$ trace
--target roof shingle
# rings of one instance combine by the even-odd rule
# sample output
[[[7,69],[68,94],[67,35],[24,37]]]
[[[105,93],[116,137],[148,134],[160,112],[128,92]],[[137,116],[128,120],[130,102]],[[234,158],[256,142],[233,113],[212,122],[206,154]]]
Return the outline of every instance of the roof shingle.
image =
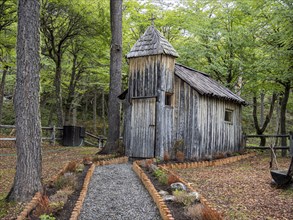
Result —
[[[209,77],[208,75],[184,66],[176,63],[175,68],[175,75],[177,76],[188,84],[199,93],[202,95],[204,95],[212,97],[216,97],[221,99],[233,101],[243,105],[244,105],[248,104],[242,98],[235,94],[227,88],[223,86],[216,81]]]
[[[170,55],[174,57],[178,57],[179,56],[175,49],[173,47],[156,28],[152,25],[152,26],[148,27],[146,31],[145,32],[135,44],[127,55],[127,58],[139,57],[153,55],[163,54]]]

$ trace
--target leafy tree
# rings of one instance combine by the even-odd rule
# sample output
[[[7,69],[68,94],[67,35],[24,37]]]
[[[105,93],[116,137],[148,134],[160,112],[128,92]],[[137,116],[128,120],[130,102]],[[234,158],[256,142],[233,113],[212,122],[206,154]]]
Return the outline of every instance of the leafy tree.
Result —
[[[16,11],[17,7],[16,5],[16,1],[8,0],[3,0],[0,4],[0,64],[2,71],[2,75],[0,87],[0,122],[2,117],[3,102],[4,98],[6,78],[9,73],[14,65],[14,51],[16,40],[15,33],[16,33],[15,29],[16,29],[15,25],[16,21]]]
[[[50,1],[48,0],[43,3],[43,6],[41,20],[41,30],[43,35],[44,41],[44,47],[41,52],[46,56],[53,60],[55,67],[55,74],[54,83],[56,95],[56,110],[58,121],[58,126],[62,126],[64,122],[63,109],[61,80],[62,74],[62,65],[63,57],[70,44],[70,40],[85,34],[85,31],[88,27],[83,17],[82,10],[78,10],[77,6],[81,7],[81,4],[73,4],[72,1]]]

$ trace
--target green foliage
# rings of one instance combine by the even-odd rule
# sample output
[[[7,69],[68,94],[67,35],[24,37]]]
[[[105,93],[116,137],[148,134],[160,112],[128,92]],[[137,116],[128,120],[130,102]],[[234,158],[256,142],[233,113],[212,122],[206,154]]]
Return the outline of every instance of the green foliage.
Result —
[[[159,182],[165,185],[167,185],[168,181],[168,177],[166,173],[162,170],[160,169],[156,169],[153,174],[158,180]]]
[[[70,188],[74,190],[76,188],[77,180],[76,175],[75,177],[74,173],[65,173],[65,174],[59,177],[56,181],[55,185],[56,189],[57,189],[60,190],[58,189]]]
[[[188,192],[179,190],[175,190],[174,192],[173,190],[173,195],[175,196],[175,200],[176,202],[184,204],[184,206],[189,206],[194,203],[195,197],[188,194]]]
[[[40,220],[55,220],[56,218],[51,215],[53,214],[47,215],[49,214],[44,214],[40,216],[39,215]]]
[[[0,201],[0,217],[1,219],[6,216],[7,212],[8,209],[15,206],[17,204],[14,202],[6,202],[5,197],[1,197],[3,196],[1,194]]]
[[[235,92],[239,92],[243,98],[250,102],[253,95],[263,92],[269,97],[275,91],[281,99],[284,91],[284,84],[293,82],[292,68],[293,28],[293,13],[291,1],[266,0],[252,1],[230,0],[174,1],[176,2],[125,0],[123,4],[123,52],[125,56],[137,40],[151,23],[150,18],[155,16],[154,24],[170,42],[179,54],[178,62],[209,74],[215,79]],[[49,0],[42,4],[42,24],[41,93],[41,117],[43,125],[56,124],[55,106],[56,98],[54,82],[56,66],[56,51],[61,48],[62,70],[61,84],[63,107],[77,108],[77,120],[79,124],[84,124],[92,127],[92,110],[93,92],[98,90],[98,103],[101,102],[102,89],[106,94],[106,101],[109,89],[110,19],[109,3],[107,0],[81,1],[75,0],[71,1]],[[13,95],[14,91],[16,64],[15,59],[16,29],[17,25],[16,20],[17,0],[5,0],[0,10],[0,28],[0,75],[5,65],[9,67],[9,73],[6,80],[5,95]],[[4,101],[3,124],[14,124],[13,104],[8,101]],[[245,133],[252,133],[253,125],[251,118],[252,108],[248,107],[243,109],[243,125]],[[290,96],[287,106],[287,130],[293,130],[293,100]],[[123,89],[127,88],[128,66],[125,58],[122,71]],[[275,124],[268,127],[268,131],[275,132]],[[102,116],[100,103],[97,109],[98,116]],[[272,122],[279,119],[275,110]],[[70,87],[74,85],[74,95],[70,94]],[[50,39],[55,39],[55,45],[50,44]],[[97,129],[100,135],[103,129]]]

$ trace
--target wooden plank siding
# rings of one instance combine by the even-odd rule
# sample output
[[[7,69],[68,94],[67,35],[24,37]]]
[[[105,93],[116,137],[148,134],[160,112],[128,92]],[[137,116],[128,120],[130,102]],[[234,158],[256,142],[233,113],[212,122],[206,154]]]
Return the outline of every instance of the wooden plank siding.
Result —
[[[136,157],[147,158],[154,157],[155,147],[155,130],[156,116],[155,118],[156,110],[156,98],[148,98],[144,99],[132,99],[131,124],[131,133],[130,144],[129,155],[132,157]]]
[[[198,110],[198,94],[187,84],[179,78],[175,76],[175,91],[174,95],[175,95],[173,123],[173,146],[177,140],[178,141],[183,140],[185,147],[183,150],[186,158],[192,158],[198,156],[200,153],[199,137],[200,135],[198,129],[198,118],[197,114]]]
[[[133,58],[129,59],[129,86],[130,98],[154,97],[158,95],[157,92],[158,89],[172,93],[173,92],[174,76],[175,61],[172,57],[164,55],[156,55],[152,56],[142,57]]]
[[[184,152],[186,158],[204,158],[202,157],[213,155],[220,152],[231,152],[238,151],[240,148],[242,132],[241,129],[241,105],[231,102],[210,97],[200,95],[186,83],[178,77],[175,77],[175,91],[174,116],[168,116],[170,121],[173,117],[173,122],[168,124],[168,126],[172,126],[173,130],[173,137],[172,144],[179,140],[183,140],[185,145]],[[225,109],[233,110],[232,115],[232,123],[226,122],[224,121],[225,113]],[[167,144],[164,149],[170,149],[170,144]]]

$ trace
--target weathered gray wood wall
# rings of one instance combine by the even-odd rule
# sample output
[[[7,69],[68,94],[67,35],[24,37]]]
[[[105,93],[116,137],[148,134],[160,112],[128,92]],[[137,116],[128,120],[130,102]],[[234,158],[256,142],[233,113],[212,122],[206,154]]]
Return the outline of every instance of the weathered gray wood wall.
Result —
[[[175,60],[173,57],[164,55],[154,55],[152,56],[129,58],[129,101],[131,104],[131,115],[130,122],[131,126],[125,126],[132,130],[130,134],[127,130],[124,137],[127,138],[124,142],[126,146],[126,150],[129,156],[138,157],[152,157],[162,155],[164,151],[163,146],[166,141],[164,133],[168,133],[165,127],[165,122],[164,118],[165,110],[165,92],[173,93],[174,81],[174,72]],[[169,127],[170,132],[173,130]],[[159,117],[155,117],[156,114]],[[172,142],[170,140],[166,142]]]
[[[155,156],[162,158],[166,149],[165,148],[172,143],[172,140],[168,139],[172,133],[173,128],[171,124],[172,122],[170,117],[172,117],[172,110],[170,111],[166,110],[165,101],[165,93],[174,93],[174,75],[175,61],[174,57],[167,56],[163,55],[159,55],[161,58],[160,73],[158,76],[157,97],[156,110],[156,135]]]
[[[130,98],[153,97],[158,95],[158,89],[163,91],[172,92],[173,86],[175,59],[169,56],[161,55],[152,55],[154,56],[138,57],[129,59],[129,88]]]
[[[210,97],[202,96],[200,95],[186,83],[179,78],[175,76],[175,97],[173,123],[169,123],[168,126],[172,126],[173,130],[173,139],[172,144],[168,144],[164,146],[170,153],[170,150],[176,141],[183,140],[185,146],[184,153],[186,158],[201,158],[209,155],[213,155],[220,152],[233,152],[240,149],[242,132],[241,129],[241,105],[226,101]],[[232,123],[226,122],[224,120],[226,109],[233,110],[233,116]]]
[[[154,157],[155,145],[155,129],[156,99],[154,98],[147,98],[143,99],[133,99],[132,102],[131,125],[130,153],[130,156],[135,157]]]

